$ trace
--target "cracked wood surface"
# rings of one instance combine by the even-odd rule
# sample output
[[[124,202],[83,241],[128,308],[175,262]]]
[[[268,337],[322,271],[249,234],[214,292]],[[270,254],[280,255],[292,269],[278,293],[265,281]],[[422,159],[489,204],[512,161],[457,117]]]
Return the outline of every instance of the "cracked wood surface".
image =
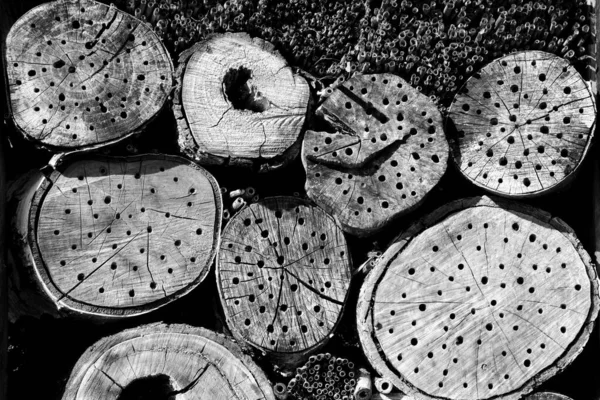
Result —
[[[338,323],[350,285],[351,267],[348,248],[342,232],[334,220],[318,207],[311,206],[305,201],[291,197],[275,197],[250,205],[237,214],[227,225],[224,231],[217,261],[217,282],[228,325],[235,336],[264,351],[272,353],[284,365],[295,365],[306,355],[322,346]]]
[[[208,273],[218,246],[221,220],[222,206],[218,185],[212,176],[202,168],[180,157],[157,155],[143,155],[129,158],[115,158],[101,157],[65,162],[46,179],[39,180],[33,200],[25,209],[30,220],[28,244],[33,252],[33,266],[45,289],[59,307],[66,307],[80,313],[101,316],[125,316],[143,313],[157,308],[185,294],[198,285]]]
[[[454,160],[465,177],[480,187],[500,195],[522,197],[540,194],[554,189],[572,177],[589,149],[595,124],[596,110],[594,99],[587,84],[567,60],[542,51],[525,51],[500,58],[485,66],[480,72],[469,79],[459,94],[455,98],[449,112],[449,116],[455,125],[457,132],[453,145]]]
[[[101,340],[89,348],[81,357],[75,366],[67,383],[62,399],[67,400],[119,399],[127,388],[145,378],[167,377],[171,390],[163,398],[200,399],[266,400],[275,400],[270,384],[262,371],[248,356],[243,354],[241,348],[231,340],[224,336],[205,329],[182,325],[151,324],[124,331]]]
[[[443,131],[441,115],[434,104],[399,77],[391,74],[355,76],[331,92],[323,104],[317,109],[317,113],[335,128],[335,133],[307,131],[303,142],[302,159],[307,174],[306,189],[309,197],[340,221],[345,231],[361,236],[374,233],[391,220],[408,212],[417,207],[427,194],[439,181],[446,170],[449,148]]]
[[[12,116],[17,127],[28,139],[44,147],[61,150],[88,148],[115,142],[137,131],[158,113],[165,102],[172,86],[173,66],[167,51],[150,26],[116,8],[90,0],[59,0],[33,8],[17,21],[10,31],[6,41],[7,72]]]
[[[204,163],[228,164],[269,169],[283,165],[298,154],[300,135],[305,121],[310,94],[308,85],[304,78],[294,73],[272,44],[244,33],[229,33],[212,36],[182,53],[179,59],[180,66],[177,70],[178,85],[175,96],[173,109],[177,122],[180,146],[185,154]],[[239,105],[240,96],[245,97]]]
[[[590,258],[568,226],[562,221],[538,209],[483,197],[459,200],[440,208],[402,233],[384,254],[365,282],[360,292],[357,315],[359,335],[364,352],[374,367],[402,391],[419,399],[443,398],[450,399],[517,399],[563,369],[580,353],[588,339],[598,313],[598,279]]]

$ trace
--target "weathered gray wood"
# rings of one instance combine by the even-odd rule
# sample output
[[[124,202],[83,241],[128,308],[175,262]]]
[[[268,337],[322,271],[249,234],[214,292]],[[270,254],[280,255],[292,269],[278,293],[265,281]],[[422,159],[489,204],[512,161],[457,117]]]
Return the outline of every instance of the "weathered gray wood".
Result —
[[[561,394],[550,392],[538,392],[525,397],[525,400],[571,400],[571,398]]]
[[[132,316],[151,311],[187,293],[201,282],[208,273],[216,252],[220,232],[222,204],[218,185],[212,176],[202,168],[180,157],[159,155],[142,155],[128,158],[97,157],[84,160],[67,160],[46,178],[39,175],[28,186],[13,220],[15,254],[19,257],[17,266],[31,268],[31,274],[57,309],[77,315],[101,318]]]
[[[443,131],[441,115],[433,103],[400,78],[391,74],[357,76],[337,87],[317,110],[317,114],[321,116],[335,128],[335,133],[307,131],[302,147],[302,161],[307,173],[306,190],[309,197],[339,220],[345,231],[361,236],[375,233],[391,220],[409,212],[418,206],[427,194],[438,182],[446,170],[448,154],[448,145]]]
[[[517,399],[562,370],[581,352],[591,333],[599,309],[598,277],[589,257],[569,227],[561,220],[532,207],[482,197],[455,201],[437,210],[402,233],[384,254],[363,285],[359,298],[357,320],[361,345],[373,367],[402,391],[417,399],[445,398],[450,399]]]
[[[294,197],[276,197],[259,201],[244,208],[231,219],[224,229],[217,261],[217,281],[221,299],[228,325],[234,336],[265,352],[283,369],[294,367],[304,360],[312,352],[324,345],[339,321],[347,294],[351,277],[349,251],[342,232],[333,219],[322,210]]]
[[[494,61],[470,78],[455,99],[448,113],[458,132],[453,145],[454,160],[465,177],[480,187],[500,195],[515,197],[528,197],[551,191],[571,179],[589,149],[595,124],[596,108],[590,89],[579,73],[566,60],[551,54],[538,51],[526,51],[509,55]]]
[[[140,130],[162,108],[172,87],[173,66],[165,47],[150,26],[116,8],[90,0],[60,0],[35,7],[18,20],[7,36],[6,63],[12,116],[18,129],[30,140],[41,146],[56,150],[67,150],[89,148],[116,142]]]
[[[275,400],[270,384],[262,371],[232,340],[206,329],[182,325],[151,324],[128,330],[98,341],[83,354],[73,369],[63,395],[62,400],[94,400],[154,398],[167,399],[183,398],[202,399]]]
[[[294,73],[272,44],[244,33],[228,33],[213,36],[195,45],[181,54],[176,75],[178,84],[174,99],[173,109],[179,134],[179,145],[185,154],[201,163],[234,165],[257,168],[261,172],[285,165],[298,154],[300,135],[305,122],[310,95],[308,85],[304,78]]]

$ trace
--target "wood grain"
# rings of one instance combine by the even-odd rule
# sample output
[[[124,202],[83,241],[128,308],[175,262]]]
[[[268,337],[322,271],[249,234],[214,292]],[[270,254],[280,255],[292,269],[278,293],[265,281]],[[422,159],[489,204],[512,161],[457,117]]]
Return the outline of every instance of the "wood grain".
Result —
[[[91,346],[81,357],[75,366],[67,383],[62,400],[80,400],[138,398],[132,392],[145,393],[150,398],[264,400],[275,400],[272,389],[265,375],[248,356],[244,355],[240,347],[228,338],[203,328],[180,325],[151,324],[128,330],[103,339]],[[164,382],[162,386],[163,396],[156,390],[150,391],[152,380]]]
[[[305,201],[291,197],[275,197],[254,203],[240,211],[225,227],[217,260],[217,282],[228,325],[235,336],[265,352],[273,354],[275,359],[285,367],[295,366],[311,352],[322,346],[326,342],[339,320],[347,294],[351,278],[349,252],[344,236],[334,220],[318,207],[311,206]]]
[[[518,398],[567,366],[583,348],[589,337],[598,313],[598,277],[589,257],[566,223],[530,206],[506,203],[484,197],[456,201],[439,209],[401,234],[369,275],[360,293],[357,317],[361,344],[372,365],[402,391],[419,399],[443,398],[454,399]]]
[[[391,74],[356,76],[335,89],[316,112],[335,128],[335,133],[307,131],[302,147],[302,161],[307,173],[306,190],[309,197],[339,220],[345,231],[361,236],[375,233],[391,220],[409,212],[418,206],[427,194],[438,182],[446,170],[449,148],[443,131],[441,115],[433,103],[400,78]]]
[[[309,99],[309,89],[305,79],[294,73],[272,44],[244,33],[228,33],[221,35],[214,35],[194,46],[180,55],[177,73],[178,86],[173,105],[179,133],[179,143],[184,153],[204,163],[228,164],[251,167],[266,170],[282,166],[297,155],[299,148],[299,138],[305,121]]]
[[[162,109],[172,86],[173,66],[167,51],[150,26],[116,8],[90,0],[60,0],[34,7],[14,24],[6,40],[7,73],[12,116],[18,129],[30,140],[41,146],[57,150],[68,150],[94,147],[115,142],[139,130]]]
[[[33,267],[45,289],[57,305],[81,314],[103,317],[134,315],[150,311],[183,295],[199,284],[208,273],[218,246],[222,208],[218,185],[212,176],[202,168],[180,157],[157,155],[144,155],[130,158],[107,158],[101,157],[65,162],[38,186],[28,211],[29,221],[28,245],[33,253]]]
[[[465,177],[477,185],[497,194],[515,197],[525,197],[541,194],[554,189],[573,175],[588,151],[595,126],[596,108],[590,89],[579,73],[570,65],[568,60],[540,51],[523,51],[495,60],[469,79],[461,91],[455,98],[448,113],[458,132],[453,144],[454,160]]]

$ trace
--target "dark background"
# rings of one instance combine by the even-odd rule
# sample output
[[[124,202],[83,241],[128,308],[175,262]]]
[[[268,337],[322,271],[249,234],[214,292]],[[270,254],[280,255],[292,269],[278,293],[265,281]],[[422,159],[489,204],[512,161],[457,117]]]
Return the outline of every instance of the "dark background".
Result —
[[[49,317],[38,319],[26,317],[8,326],[8,399],[59,399],[72,367],[83,352],[98,339],[124,329],[151,322],[184,323],[222,331],[221,321],[214,315],[221,313],[213,272],[202,284],[188,295],[148,315],[100,325],[74,320],[55,320]],[[579,239],[590,254],[594,254],[594,200],[592,192],[594,160],[599,158],[598,145],[592,147],[574,182],[560,192],[524,202],[543,209],[564,220],[574,229]],[[438,207],[454,199],[485,194],[484,192],[467,182],[451,164],[445,176],[419,209],[408,217],[393,223],[384,231],[370,238],[358,239],[347,235],[355,268],[366,260],[368,251],[378,248],[384,251],[387,244],[401,228]],[[537,391],[556,391],[577,400],[600,399],[600,333],[597,326],[584,351],[565,371],[543,384]],[[305,176],[301,162],[297,159],[287,167],[261,176],[243,169],[206,167],[222,186],[230,190],[254,186],[260,196],[303,194]],[[2,108],[4,115],[1,138],[3,147],[7,181],[13,180],[25,171],[45,165],[52,154],[37,149],[22,139],[12,126],[7,109],[6,98],[2,96]],[[131,155],[132,146],[139,153],[159,151],[176,155],[174,119],[167,106],[148,127],[142,138],[132,138],[110,149],[112,155]],[[368,365],[358,344],[355,325],[355,304],[363,275],[356,275],[352,283],[352,287],[342,320],[335,335],[322,351],[350,358],[360,365]],[[28,0],[16,2],[0,0],[0,17],[3,35],[14,19],[39,2]],[[257,359],[272,381],[282,380],[273,371],[270,363]],[[4,79],[1,90],[5,94]],[[225,206],[231,202],[225,198]]]

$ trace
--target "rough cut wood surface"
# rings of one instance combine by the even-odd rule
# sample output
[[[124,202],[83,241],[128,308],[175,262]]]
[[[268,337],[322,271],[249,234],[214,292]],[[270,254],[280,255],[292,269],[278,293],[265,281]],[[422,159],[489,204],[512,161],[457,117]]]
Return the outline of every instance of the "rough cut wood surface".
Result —
[[[79,149],[114,142],[138,130],[161,109],[171,89],[173,69],[170,58],[163,45],[150,26],[116,8],[90,0],[60,0],[34,7],[15,23],[6,40],[6,60],[12,115],[16,125],[26,138],[42,146],[54,149]]]
[[[373,367],[402,391],[419,399],[443,398],[452,399],[516,399],[566,367],[581,351],[588,339],[598,313],[598,277],[589,257],[566,223],[544,212],[527,206],[506,203],[484,197],[455,201],[439,209],[401,234],[367,278],[359,296],[357,319],[360,340],[366,355]]]
[[[200,283],[209,271],[219,240],[222,206],[218,185],[212,176],[202,168],[182,158],[162,155],[144,155],[130,158],[91,158],[64,163],[46,179],[38,180],[33,197],[23,208],[30,226],[17,230],[32,253],[32,259],[24,265],[31,264],[42,285],[59,308],[65,307],[81,314],[99,316],[126,316],[147,312],[182,296]]]
[[[226,337],[203,328],[180,325],[151,324],[128,330],[103,339],[96,343],[83,354],[75,366],[64,391],[63,400],[158,399],[198,399],[275,400],[272,389],[265,375],[249,357],[243,354],[239,346]]]
[[[554,189],[573,174],[584,158],[591,143],[596,114],[595,102],[587,84],[568,61],[548,53],[537,51],[527,51],[509,55],[491,62],[467,82],[452,104],[449,115],[457,130],[457,136],[453,144],[454,159],[462,173],[477,185],[500,195],[523,197],[535,195]]]
[[[221,35],[215,35],[180,54],[177,76],[178,84],[173,107],[179,133],[179,143],[184,153],[204,163],[252,166],[265,170],[281,166],[297,155],[299,148],[299,137],[305,121],[310,93],[305,79],[294,73],[272,44],[244,33],[229,33]]]
[[[539,392],[533,394],[526,397],[525,400],[571,400],[571,398],[561,394],[550,392]]]
[[[349,252],[343,233],[333,219],[322,210],[294,197],[276,197],[263,200],[243,209],[225,227],[217,261],[217,278],[219,290],[228,325],[234,335],[265,352],[271,353],[283,367],[294,366],[300,362],[305,355],[323,345],[338,323],[348,291],[351,276]]]
[[[357,76],[344,83],[332,92],[322,105],[317,109],[317,113],[335,128],[336,133],[307,131],[302,147],[302,161],[307,173],[306,188],[309,197],[340,221],[345,231],[361,236],[374,233],[392,219],[408,212],[418,206],[425,196],[439,181],[446,169],[449,149],[442,126],[442,118],[434,104],[399,77],[391,74]]]

